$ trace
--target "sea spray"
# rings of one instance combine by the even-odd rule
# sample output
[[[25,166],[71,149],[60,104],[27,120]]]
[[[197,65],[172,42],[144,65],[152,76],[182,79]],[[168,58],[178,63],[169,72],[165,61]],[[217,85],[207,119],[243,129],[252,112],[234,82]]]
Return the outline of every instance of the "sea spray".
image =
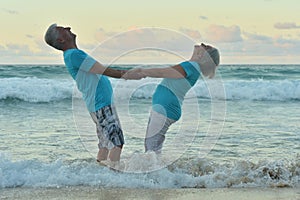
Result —
[[[278,160],[272,161],[264,160],[257,163],[245,160],[223,163],[217,163],[210,159],[190,158],[182,158],[166,167],[155,170],[161,163],[161,159],[152,154],[136,154],[121,161],[126,163],[126,167],[124,171],[120,171],[112,170],[108,167],[101,166],[95,161],[90,159],[60,160],[48,163],[35,160],[30,160],[12,161],[1,153],[0,162],[0,188],[17,187],[50,187],[73,186],[83,185],[88,186],[96,186],[108,188],[114,187],[135,188],[212,188],[235,187],[300,187],[300,163],[299,156],[292,160]]]
[[[80,94],[77,90],[73,81],[69,79],[61,79],[57,80],[51,79],[44,79],[33,77],[28,77],[26,78],[4,78],[0,79],[0,100],[11,99],[17,99],[34,103],[59,101],[72,98],[81,98]],[[300,80],[250,80],[252,81],[244,80],[224,80],[223,82],[225,90],[225,96],[226,100],[269,101],[300,101]],[[120,99],[129,94],[130,94],[132,98],[141,99],[151,99],[158,80],[149,80],[149,84],[143,84],[139,81],[129,81],[112,79],[111,81],[114,89],[115,89],[115,98]],[[200,79],[187,95],[186,98],[193,98],[195,94],[199,99],[210,99],[211,97],[204,81]],[[216,96],[215,99],[224,100],[224,96]]]

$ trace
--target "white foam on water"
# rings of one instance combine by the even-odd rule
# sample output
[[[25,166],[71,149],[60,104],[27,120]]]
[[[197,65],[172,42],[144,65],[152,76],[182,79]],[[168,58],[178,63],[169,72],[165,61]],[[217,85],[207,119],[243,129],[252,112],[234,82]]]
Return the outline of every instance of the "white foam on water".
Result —
[[[44,79],[33,77],[29,77],[25,78],[4,78],[0,79],[0,100],[11,98],[12,99],[18,99],[30,102],[45,102],[58,101],[73,97],[77,98],[81,98],[81,95],[77,92],[73,92],[75,85],[71,79]],[[300,80],[264,80],[258,79],[256,80],[228,80],[223,82],[225,90],[225,96],[226,100],[245,100],[268,101],[279,101],[300,100]],[[133,80],[127,81],[123,80],[111,79],[112,84],[115,92],[115,98],[121,98],[130,95],[135,98],[142,98],[147,99],[151,98],[156,85],[160,79],[155,79]],[[193,92],[197,97],[210,99],[211,97],[204,80],[199,80],[193,88],[192,87]],[[223,94],[219,97],[217,96],[214,98],[224,99]],[[188,93],[187,96],[188,98],[191,93]]]
[[[56,187],[86,185],[87,186],[96,186],[108,188],[118,187],[131,188],[212,188],[235,187],[300,187],[300,156],[298,155],[295,159],[291,160],[262,161],[255,163],[249,161],[243,160],[227,163],[216,163],[212,160],[195,158],[191,159],[180,159],[174,163],[163,168],[163,159],[159,158],[153,154],[136,154],[123,160],[124,171],[116,171],[99,165],[93,160],[86,159],[78,160],[59,160],[49,163],[36,160],[28,160],[14,161],[4,154],[0,154],[0,188],[17,187]]]

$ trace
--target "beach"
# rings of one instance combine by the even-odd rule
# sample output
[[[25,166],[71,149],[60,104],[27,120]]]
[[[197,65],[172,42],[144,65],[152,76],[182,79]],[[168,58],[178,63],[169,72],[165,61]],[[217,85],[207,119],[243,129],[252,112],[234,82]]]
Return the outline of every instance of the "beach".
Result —
[[[109,200],[167,200],[197,200],[201,199],[212,200],[219,200],[217,199],[228,200],[236,199],[243,200],[273,200],[277,199],[288,200],[300,200],[300,192],[299,188],[228,188],[206,189],[134,189],[114,188],[108,189],[93,187],[77,186],[75,187],[49,188],[9,188],[0,190],[1,194],[0,199],[17,199],[21,200],[30,199],[61,199],[59,200],[70,199],[75,200],[83,199],[88,200],[92,199]]]
[[[152,94],[159,80],[149,79],[130,81],[111,79],[114,90],[115,103],[124,133],[125,143],[118,172],[99,165],[95,160],[97,151],[97,138],[94,124],[64,65],[2,65],[0,77],[0,138],[1,142],[0,149],[0,199],[150,199],[278,199],[299,199],[300,175],[300,115],[299,111],[300,101],[300,65],[226,65],[219,68],[216,79],[210,80],[199,79],[184,100],[181,119],[170,127],[166,136],[162,154],[157,156],[153,153],[144,153],[144,138],[148,120]],[[113,67],[130,70],[134,65],[118,65]],[[166,65],[151,65],[146,67],[163,67]]]

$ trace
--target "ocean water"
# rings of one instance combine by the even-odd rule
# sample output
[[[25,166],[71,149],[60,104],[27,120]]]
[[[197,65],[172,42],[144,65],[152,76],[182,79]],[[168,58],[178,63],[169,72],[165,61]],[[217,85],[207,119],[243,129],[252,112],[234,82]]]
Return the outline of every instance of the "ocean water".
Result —
[[[181,119],[172,126],[167,134],[162,155],[158,156],[152,153],[145,154],[143,144],[151,103],[151,97],[156,85],[161,80],[148,78],[137,81],[130,81],[111,79],[115,94],[115,102],[124,131],[125,141],[119,172],[98,165],[95,161],[97,150],[97,139],[94,125],[71,78],[63,65],[1,65],[0,73],[0,188],[17,187],[60,187],[81,185],[108,188],[120,187],[131,188],[211,188],[234,187],[300,187],[300,65],[223,65],[219,67],[217,80],[199,79],[197,83],[187,95],[183,105],[183,114]],[[130,69],[136,65],[120,65],[112,67]],[[138,67],[161,67],[161,65],[148,65]]]

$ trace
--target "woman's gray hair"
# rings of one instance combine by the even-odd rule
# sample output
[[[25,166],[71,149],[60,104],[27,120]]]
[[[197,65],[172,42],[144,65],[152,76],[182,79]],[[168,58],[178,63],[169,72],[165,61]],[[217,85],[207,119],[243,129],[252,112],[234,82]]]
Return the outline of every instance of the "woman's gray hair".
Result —
[[[214,47],[209,49],[208,48],[207,52],[216,66],[218,66],[220,62],[220,56],[219,51],[215,48]]]
[[[57,24],[54,24],[50,25],[45,34],[44,38],[46,43],[51,46],[59,50],[62,50],[61,44],[59,44],[57,40],[59,35],[59,34],[56,28],[57,26]]]
[[[220,61],[220,56],[219,51],[215,48],[213,47],[206,50],[205,55],[202,59],[201,65],[206,66],[206,68],[211,70],[210,74],[208,76],[209,78],[213,78],[215,75],[217,66],[219,65]]]

